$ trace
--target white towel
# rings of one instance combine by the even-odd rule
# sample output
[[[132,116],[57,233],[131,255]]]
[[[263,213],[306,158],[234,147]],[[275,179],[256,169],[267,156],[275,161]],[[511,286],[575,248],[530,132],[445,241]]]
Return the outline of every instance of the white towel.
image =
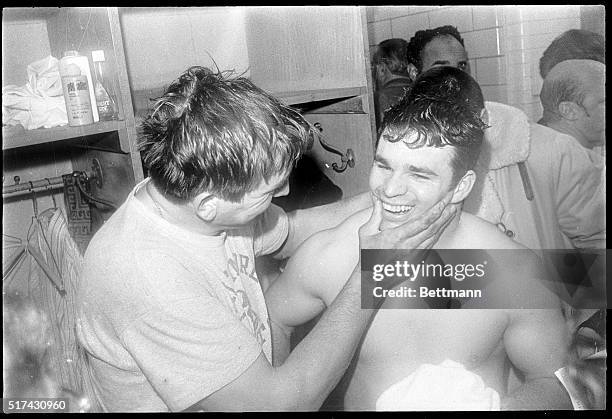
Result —
[[[462,364],[450,360],[446,360],[439,365],[425,364],[418,367],[413,373],[384,391],[377,400],[376,411],[477,411],[500,410],[500,397],[496,391],[486,386],[481,377],[474,373],[467,370]]]
[[[42,59],[29,64],[27,69],[28,83],[22,86],[8,85],[2,88],[2,112],[4,125],[22,125],[26,130],[36,129],[41,127],[48,128],[68,124],[65,102],[62,91],[57,58],[48,56]]]

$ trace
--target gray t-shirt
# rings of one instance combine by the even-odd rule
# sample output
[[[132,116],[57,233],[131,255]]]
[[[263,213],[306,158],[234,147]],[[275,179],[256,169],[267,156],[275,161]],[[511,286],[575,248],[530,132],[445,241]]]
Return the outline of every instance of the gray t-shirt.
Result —
[[[78,321],[77,332],[79,340],[88,352],[95,395],[102,408],[107,411],[179,411],[187,408],[226,385],[242,374],[262,352],[271,361],[271,341],[269,320],[261,287],[255,271],[254,256],[274,252],[282,245],[288,234],[288,218],[280,208],[273,206],[249,225],[237,230],[230,230],[218,236],[205,236],[176,227],[149,210],[133,195],[148,179],[136,186],[124,203],[93,238],[87,250],[77,298]]]

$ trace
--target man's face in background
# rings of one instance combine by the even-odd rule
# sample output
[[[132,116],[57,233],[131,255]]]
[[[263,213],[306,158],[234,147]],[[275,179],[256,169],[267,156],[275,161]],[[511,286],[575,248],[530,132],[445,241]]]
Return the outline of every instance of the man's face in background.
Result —
[[[589,148],[603,145],[605,141],[605,64],[600,64],[603,69],[602,73],[596,72],[586,75],[587,79],[586,85],[588,86],[585,90],[584,98],[580,104],[581,110],[579,114],[577,123],[587,143],[588,144],[582,144]]]
[[[450,66],[458,68],[471,75],[471,70],[467,53],[465,49],[460,42],[451,35],[441,35],[434,38],[425,46],[421,52],[421,58],[422,66],[421,73],[435,66]]]

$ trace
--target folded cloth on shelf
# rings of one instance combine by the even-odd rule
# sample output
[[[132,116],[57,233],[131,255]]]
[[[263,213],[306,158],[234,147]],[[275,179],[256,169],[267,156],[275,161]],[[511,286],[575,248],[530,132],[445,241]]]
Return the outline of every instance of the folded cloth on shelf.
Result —
[[[28,82],[22,86],[8,85],[2,88],[2,109],[3,125],[22,125],[26,130],[36,129],[41,127],[48,128],[68,124],[65,101],[63,95],[59,70],[58,60],[50,55],[42,59],[29,64],[27,68]]]
[[[376,403],[376,411],[476,411],[500,410],[500,396],[496,391],[486,386],[484,382],[480,376],[467,370],[462,364],[450,360],[446,360],[439,365],[425,364],[418,367],[413,373],[384,391],[379,397]]]

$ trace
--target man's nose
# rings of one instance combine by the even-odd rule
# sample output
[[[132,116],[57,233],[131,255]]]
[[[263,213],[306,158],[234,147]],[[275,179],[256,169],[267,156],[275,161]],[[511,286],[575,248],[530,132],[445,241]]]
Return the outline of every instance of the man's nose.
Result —
[[[388,178],[387,178],[383,186],[383,191],[386,197],[392,198],[393,197],[400,196],[406,194],[407,190],[407,186],[405,182],[401,178],[399,175],[394,175]]]

